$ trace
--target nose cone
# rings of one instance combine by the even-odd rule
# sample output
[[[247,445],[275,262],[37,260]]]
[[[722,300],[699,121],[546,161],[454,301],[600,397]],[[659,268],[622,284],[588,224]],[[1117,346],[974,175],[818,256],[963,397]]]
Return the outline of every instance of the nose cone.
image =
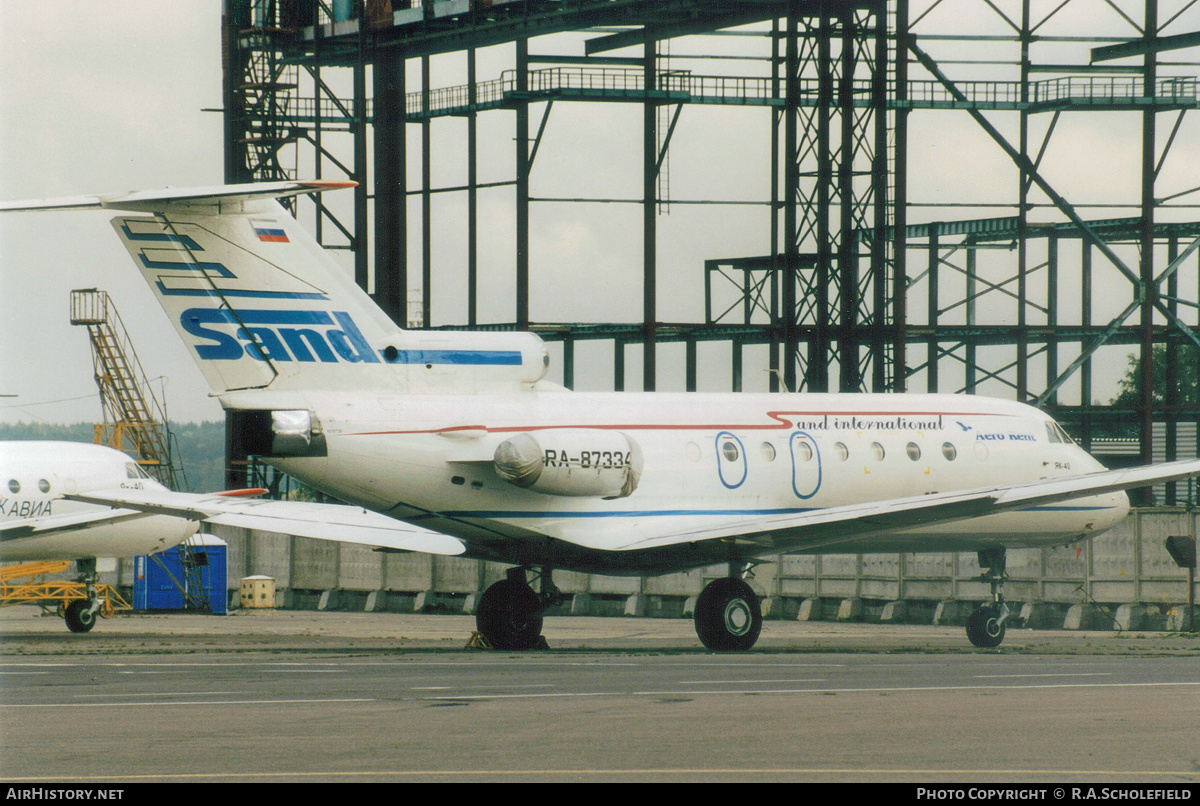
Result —
[[[1130,511],[1130,503],[1128,495],[1123,490],[1098,496],[1102,507],[1098,517],[1092,525],[1094,532],[1098,533],[1111,528],[1123,521]]]

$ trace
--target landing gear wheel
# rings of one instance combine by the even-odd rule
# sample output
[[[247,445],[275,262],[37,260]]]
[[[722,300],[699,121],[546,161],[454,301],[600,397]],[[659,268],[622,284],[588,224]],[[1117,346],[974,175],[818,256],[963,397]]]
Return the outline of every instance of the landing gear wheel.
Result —
[[[1000,608],[994,604],[985,604],[973,612],[969,617],[966,624],[966,631],[968,638],[973,645],[980,648],[994,648],[1000,645],[1006,633],[1006,624],[1001,619]]]
[[[694,618],[697,635],[705,646],[713,651],[736,650],[748,650],[754,645],[761,631],[762,617],[760,602],[753,590],[742,580],[731,577],[715,580],[705,587],[696,602]]]
[[[89,602],[85,600],[73,600],[66,608],[64,617],[66,625],[71,632],[80,633],[88,632],[95,626],[97,615],[92,610]]]
[[[538,596],[526,582],[514,579],[504,579],[490,586],[481,596],[476,614],[477,630],[495,650],[524,650],[538,647],[543,623]]]

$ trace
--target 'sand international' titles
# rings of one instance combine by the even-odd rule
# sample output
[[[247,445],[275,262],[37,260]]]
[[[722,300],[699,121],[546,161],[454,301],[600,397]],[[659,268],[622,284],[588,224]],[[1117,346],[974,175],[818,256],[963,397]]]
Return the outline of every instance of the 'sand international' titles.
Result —
[[[867,432],[919,432],[944,430],[942,415],[886,415],[880,416],[860,415],[827,414],[813,419],[798,419],[793,427],[804,431]]]

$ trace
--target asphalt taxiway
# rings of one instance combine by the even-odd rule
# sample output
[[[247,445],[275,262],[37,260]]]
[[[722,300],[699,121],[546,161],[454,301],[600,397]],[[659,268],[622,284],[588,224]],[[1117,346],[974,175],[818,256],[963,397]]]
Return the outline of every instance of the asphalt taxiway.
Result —
[[[1200,640],[1186,635],[1013,630],[999,650],[973,650],[960,628],[768,621],[758,646],[748,653],[711,653],[699,646],[689,620],[568,617],[546,619],[548,650],[518,653],[468,649],[474,619],[462,616],[241,610],[230,616],[131,614],[100,622],[89,635],[70,635],[57,618],[39,616],[32,607],[0,612],[0,780],[97,785],[143,782],[276,781],[783,781],[1200,783]]]

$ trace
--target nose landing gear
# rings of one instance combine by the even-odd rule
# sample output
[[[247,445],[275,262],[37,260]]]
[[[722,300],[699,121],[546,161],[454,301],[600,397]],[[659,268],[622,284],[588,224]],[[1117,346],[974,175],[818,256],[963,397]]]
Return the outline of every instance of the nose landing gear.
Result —
[[[85,633],[91,631],[97,622],[98,615],[111,616],[113,607],[99,595],[98,588],[99,574],[96,569],[96,558],[82,558],[75,561],[78,574],[77,581],[83,586],[85,598],[66,601],[59,605],[59,615],[64,618],[65,625],[72,633]]]
[[[1000,645],[1005,635],[1007,624],[1012,614],[1003,598],[1003,582],[1006,577],[1006,552],[1003,548],[983,550],[978,553],[980,565],[988,570],[978,578],[990,584],[993,601],[983,604],[969,616],[966,625],[967,637],[974,646],[982,648],[994,648]]]

